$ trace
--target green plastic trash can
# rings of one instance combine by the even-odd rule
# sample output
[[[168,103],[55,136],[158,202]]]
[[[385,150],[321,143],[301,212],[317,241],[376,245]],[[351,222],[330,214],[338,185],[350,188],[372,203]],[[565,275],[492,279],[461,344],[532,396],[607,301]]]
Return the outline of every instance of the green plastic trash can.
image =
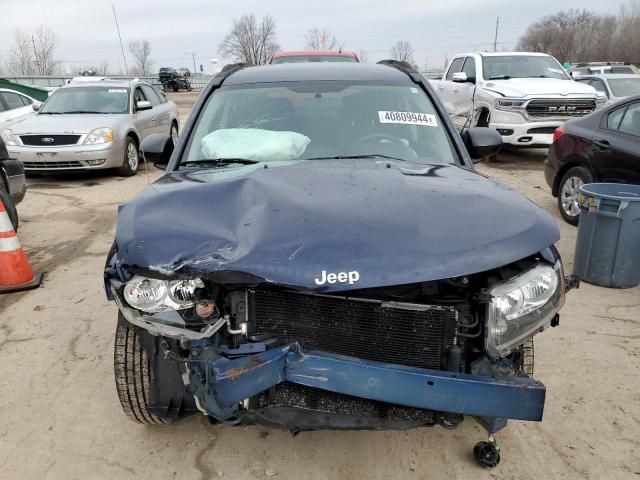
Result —
[[[584,184],[580,188],[579,203],[581,211],[579,221],[574,262],[574,273],[583,281],[600,286],[618,288],[629,288],[640,284],[640,186],[634,185],[607,183]]]

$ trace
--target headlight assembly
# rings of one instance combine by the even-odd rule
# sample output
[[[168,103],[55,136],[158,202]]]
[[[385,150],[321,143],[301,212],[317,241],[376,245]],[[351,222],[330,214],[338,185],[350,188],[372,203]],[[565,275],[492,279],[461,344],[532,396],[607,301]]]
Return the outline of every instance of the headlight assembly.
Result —
[[[6,146],[14,146],[19,145],[18,140],[18,138],[11,129],[6,129],[1,132],[0,137],[4,142]]]
[[[149,313],[154,313],[173,310],[182,310],[190,308],[195,305],[195,291],[199,288],[205,288],[201,279],[179,280],[167,281],[136,276],[124,285],[123,294],[124,298],[128,305],[136,309]]]
[[[542,328],[549,324],[551,320],[564,303],[564,275],[560,261],[555,266],[541,264],[522,274],[506,282],[494,286],[490,291],[492,298],[488,309],[486,339],[486,351],[492,357],[504,357],[525,340],[534,335]]]
[[[98,128],[91,131],[87,136],[84,142],[85,145],[102,144],[111,143],[113,140],[113,131],[109,128]]]
[[[528,100],[520,99],[505,98],[495,99],[495,108],[497,109],[510,111],[515,110],[521,110],[524,106],[527,101]]]

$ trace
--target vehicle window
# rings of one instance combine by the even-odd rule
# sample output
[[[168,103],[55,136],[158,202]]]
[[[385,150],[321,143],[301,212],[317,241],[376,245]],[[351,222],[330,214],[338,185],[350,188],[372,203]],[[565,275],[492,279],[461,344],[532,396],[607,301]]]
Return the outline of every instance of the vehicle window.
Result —
[[[28,106],[32,104],[33,102],[33,100],[23,95],[18,95],[24,105],[24,106]]]
[[[611,130],[617,130],[627,108],[626,106],[613,111],[608,114],[607,123],[607,128]]]
[[[2,95],[7,105],[9,110],[11,110],[24,107],[25,105],[21,98],[22,96],[15,93],[9,92],[2,92],[0,95]]]
[[[407,162],[425,164],[454,164],[457,158],[448,135],[429,98],[421,89],[410,85],[363,84],[351,81],[318,81],[314,82],[289,82],[223,87],[209,97],[197,122],[181,162],[217,158],[239,158],[261,161],[298,160],[352,156],[368,156],[383,155]]]
[[[136,103],[139,101],[147,101],[147,99],[142,90],[141,87],[136,87],[134,91],[134,102]]]
[[[475,59],[472,57],[467,57],[464,63],[464,65],[462,69],[462,72],[466,73],[468,79],[475,79],[476,77]]]
[[[609,84],[611,89],[614,96],[619,97],[623,97],[632,96],[640,94],[640,75],[638,75],[637,78],[627,78],[609,79]]]
[[[636,103],[629,106],[626,110],[618,129],[621,132],[636,136],[640,136],[640,103]]]
[[[497,56],[487,56],[483,57],[483,66],[484,78],[488,80],[495,79],[524,78],[552,78],[569,80],[570,78],[562,66],[552,56],[516,55],[501,55]]]
[[[155,87],[151,87],[158,97],[160,101],[160,103],[166,103],[167,101],[167,99],[164,93],[160,91],[156,88]]]
[[[160,100],[158,96],[154,90],[149,86],[145,85],[141,87],[143,91],[146,98],[151,102],[153,106],[156,106],[160,104]]]
[[[452,80],[453,74],[458,72],[461,71],[462,66],[464,61],[464,57],[460,57],[462,58],[457,58],[453,60],[449,69],[447,73],[446,78],[448,80]]]
[[[356,62],[355,58],[348,56],[341,56],[333,55],[327,56],[312,55],[308,56],[300,56],[280,57],[272,59],[271,64],[290,63],[295,63],[318,62]]]
[[[0,113],[6,111],[6,109],[3,102],[2,101],[1,97],[0,100]]]
[[[75,113],[98,114],[120,114],[128,112],[129,96],[128,88],[122,87],[96,86],[84,86],[82,87],[60,88],[53,93],[47,100],[40,110],[38,114],[66,114]]]
[[[625,74],[633,74],[634,72],[632,68],[628,67],[624,66],[626,67],[612,67],[610,73]]]
[[[608,96],[608,93],[603,81],[598,79],[591,79],[589,83],[592,87],[593,87],[598,91],[604,93]]]

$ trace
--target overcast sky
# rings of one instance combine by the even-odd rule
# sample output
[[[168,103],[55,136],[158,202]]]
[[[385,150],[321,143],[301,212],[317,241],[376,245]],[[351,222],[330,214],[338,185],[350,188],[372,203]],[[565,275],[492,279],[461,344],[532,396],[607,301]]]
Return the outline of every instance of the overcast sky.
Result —
[[[211,58],[219,58],[218,45],[230,27],[233,19],[245,13],[270,14],[277,21],[277,40],[283,49],[303,49],[305,31],[312,27],[329,28],[347,49],[368,51],[369,63],[389,56],[390,46],[398,40],[408,40],[415,50],[415,61],[423,68],[442,67],[445,57],[460,52],[493,48],[496,18],[500,17],[498,48],[512,48],[528,24],[543,15],[570,8],[585,8],[598,12],[618,13],[618,2],[604,2],[597,0],[327,0],[316,2],[285,0],[235,0],[230,1],[170,0],[0,0],[0,57],[5,60],[12,41],[10,32],[17,28],[27,31],[42,23],[56,32],[59,40],[57,56],[65,65],[98,65],[105,60],[117,68],[122,68],[123,63],[111,6],[115,6],[125,47],[130,40],[147,39],[151,42],[154,69],[165,65],[193,69],[192,52],[196,52],[196,65],[204,64],[206,71],[212,72]],[[127,62],[133,63],[127,51]]]

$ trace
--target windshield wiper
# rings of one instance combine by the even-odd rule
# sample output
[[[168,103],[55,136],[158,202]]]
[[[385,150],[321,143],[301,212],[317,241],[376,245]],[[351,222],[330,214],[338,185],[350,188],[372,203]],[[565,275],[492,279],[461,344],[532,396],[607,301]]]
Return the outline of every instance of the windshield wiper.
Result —
[[[47,111],[43,112],[44,111],[39,111],[38,114],[55,115],[63,114],[60,112],[51,112]]]
[[[101,114],[106,112],[90,111],[78,110],[76,111],[69,111],[59,112],[62,114]]]
[[[511,79],[512,77],[508,75],[500,75],[496,76],[493,76],[489,78],[489,80],[504,79]]]
[[[249,159],[239,158],[216,158],[214,159],[208,159],[192,160],[180,163],[179,166],[192,165],[225,165],[236,164],[249,165],[259,163],[258,161]]]
[[[303,159],[304,160],[328,160],[335,159],[339,160],[346,159],[355,159],[378,158],[407,162],[411,161],[406,159],[380,154],[367,154],[365,155],[351,155],[329,156],[314,157]]]

